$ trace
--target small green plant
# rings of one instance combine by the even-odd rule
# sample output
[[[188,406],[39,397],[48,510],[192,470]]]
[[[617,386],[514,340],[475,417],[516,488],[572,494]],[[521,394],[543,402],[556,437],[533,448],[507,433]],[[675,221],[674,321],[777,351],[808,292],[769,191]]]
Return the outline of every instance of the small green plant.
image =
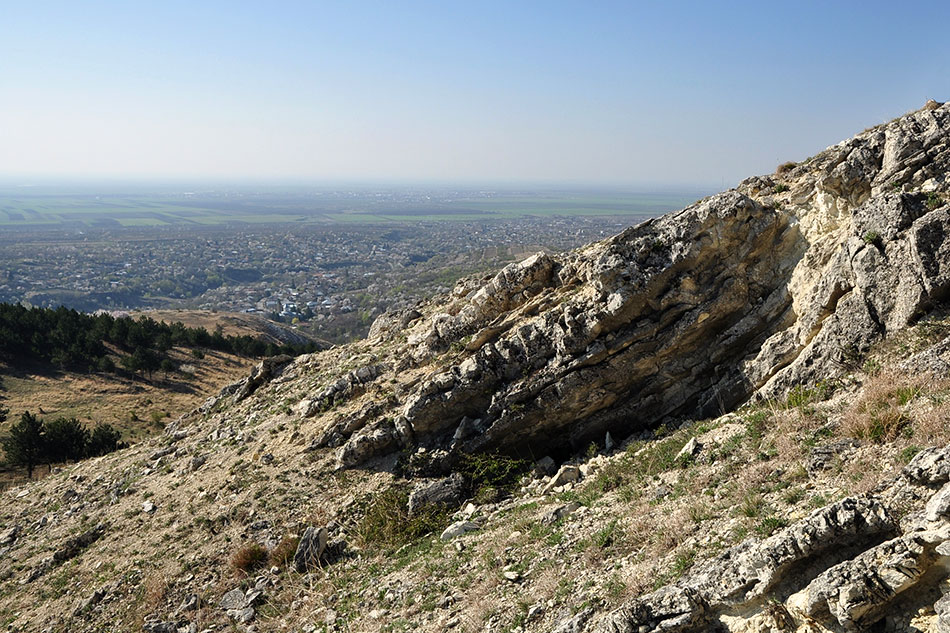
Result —
[[[929,192],[925,202],[925,206],[930,210],[934,210],[944,205],[944,201],[942,197],[935,192]]]
[[[460,461],[459,472],[465,477],[477,494],[483,488],[497,489],[502,496],[513,487],[520,479],[522,475],[530,469],[531,463],[527,460],[515,458],[500,454],[481,453],[477,454],[464,455]]]
[[[677,555],[674,560],[672,571],[674,578],[678,578],[684,575],[694,564],[696,554],[694,550],[691,549]]]
[[[780,184],[776,184],[773,188],[773,192],[776,193],[780,193],[785,192],[789,190],[789,186],[787,184],[783,183],[778,183]]]
[[[881,363],[878,360],[870,358],[866,360],[862,366],[862,371],[866,374],[870,376],[875,376],[881,371],[882,367]]]
[[[834,390],[833,386],[829,383],[824,381],[820,381],[809,387],[802,385],[797,385],[791,389],[786,399],[785,408],[805,410],[809,405],[826,400],[830,397]]]
[[[909,463],[922,449],[922,448],[916,445],[911,445],[904,448],[901,452],[900,457],[901,461],[905,464]]]
[[[374,545],[392,548],[397,548],[416,541],[424,536],[442,528],[446,522],[448,510],[438,507],[429,507],[410,515],[408,511],[408,490],[402,486],[394,486],[366,500],[364,504],[364,515],[357,525],[356,532],[357,538],[365,545]]]
[[[623,535],[623,530],[618,524],[617,520],[613,520],[603,528],[594,533],[591,538],[591,542],[594,547],[601,549],[606,549],[615,544]]]
[[[746,517],[755,518],[760,516],[764,508],[764,499],[757,493],[751,492],[744,495],[738,509],[739,514]]]
[[[875,231],[866,231],[862,237],[865,244],[876,246],[880,246],[882,243],[882,237],[879,232]]]
[[[788,489],[783,496],[783,501],[790,505],[796,504],[804,499],[806,494],[804,488],[796,486]]]
[[[788,521],[783,518],[773,516],[769,516],[764,518],[756,525],[755,530],[758,534],[764,537],[768,537],[776,531],[788,525]]]

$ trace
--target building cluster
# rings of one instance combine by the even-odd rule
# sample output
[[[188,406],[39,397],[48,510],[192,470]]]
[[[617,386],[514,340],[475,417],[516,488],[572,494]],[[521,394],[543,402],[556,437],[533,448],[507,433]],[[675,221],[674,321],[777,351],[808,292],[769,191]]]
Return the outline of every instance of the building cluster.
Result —
[[[163,307],[258,313],[273,319],[308,326],[331,340],[361,334],[379,311],[414,302],[421,297],[449,289],[460,276],[491,269],[543,249],[559,251],[610,235],[629,224],[629,219],[548,217],[511,220],[344,226],[324,225],[186,228],[180,227],[37,232],[0,236],[0,301],[51,307],[61,305],[87,311]]]

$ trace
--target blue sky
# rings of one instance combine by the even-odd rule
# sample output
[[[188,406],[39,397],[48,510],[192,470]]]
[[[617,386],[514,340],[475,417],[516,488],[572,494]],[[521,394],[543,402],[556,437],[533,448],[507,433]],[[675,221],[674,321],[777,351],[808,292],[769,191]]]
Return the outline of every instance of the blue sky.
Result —
[[[803,158],[870,126],[921,106],[927,98],[950,99],[950,3],[944,2],[621,2],[174,2],[31,2],[0,2],[0,177],[171,179],[326,183],[348,181],[731,186],[747,175],[772,171],[778,162]]]

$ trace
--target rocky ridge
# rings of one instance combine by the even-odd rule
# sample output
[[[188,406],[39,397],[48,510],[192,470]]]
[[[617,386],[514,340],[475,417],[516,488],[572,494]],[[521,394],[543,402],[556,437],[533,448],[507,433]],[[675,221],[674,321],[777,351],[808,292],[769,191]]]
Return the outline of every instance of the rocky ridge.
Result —
[[[534,256],[489,278],[462,280],[452,294],[377,320],[367,340],[296,359],[273,359],[169,427],[163,438],[73,466],[38,483],[5,492],[0,514],[0,609],[10,630],[388,630],[686,631],[693,630],[942,630],[948,541],[946,423],[948,324],[945,301],[950,282],[949,105],[929,107],[876,127],[802,162],[568,254]],[[517,456],[551,454],[511,490],[472,490],[457,476],[471,456],[498,451]],[[396,545],[372,521],[376,507],[408,526],[432,509],[435,522]],[[910,332],[915,336],[891,357],[884,352]]]

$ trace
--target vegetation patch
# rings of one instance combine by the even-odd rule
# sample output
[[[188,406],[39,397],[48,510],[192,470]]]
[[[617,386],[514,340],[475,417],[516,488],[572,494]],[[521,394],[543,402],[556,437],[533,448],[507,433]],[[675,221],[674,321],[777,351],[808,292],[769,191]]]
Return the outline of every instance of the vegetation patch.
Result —
[[[427,507],[410,515],[408,511],[409,492],[406,486],[395,485],[365,500],[362,517],[356,525],[355,534],[361,545],[394,549],[414,542],[425,536],[442,529],[446,525],[448,511],[438,507]]]
[[[258,543],[250,543],[241,547],[233,553],[230,562],[232,570],[238,575],[248,575],[254,571],[265,566],[269,558],[268,550]]]

